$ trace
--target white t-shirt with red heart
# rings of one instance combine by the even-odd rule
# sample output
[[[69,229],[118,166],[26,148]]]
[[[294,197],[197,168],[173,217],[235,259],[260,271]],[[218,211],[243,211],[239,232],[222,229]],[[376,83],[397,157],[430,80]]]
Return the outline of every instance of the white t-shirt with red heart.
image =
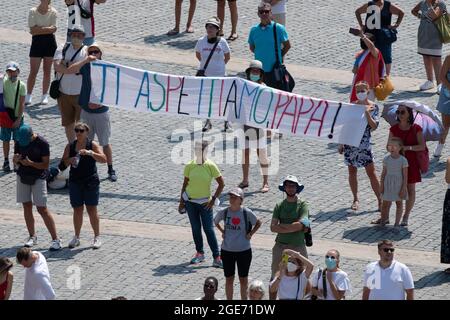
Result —
[[[224,220],[225,214],[225,210],[228,210],[227,215],[226,221],[224,222],[225,230],[225,235],[221,247],[223,250],[233,252],[240,252],[248,250],[251,248],[250,240],[245,237],[247,233],[245,229],[245,223],[243,210],[242,208],[238,211],[234,212],[230,208],[219,211],[214,218],[214,223],[217,224]],[[256,216],[250,209],[246,208],[248,222],[254,227],[257,221]]]

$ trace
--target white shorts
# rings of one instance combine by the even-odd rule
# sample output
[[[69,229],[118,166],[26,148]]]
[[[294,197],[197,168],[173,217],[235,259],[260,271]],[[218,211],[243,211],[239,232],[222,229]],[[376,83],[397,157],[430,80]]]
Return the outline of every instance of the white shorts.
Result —
[[[20,179],[19,175],[17,175],[17,186],[16,199],[17,203],[25,203],[33,201],[34,205],[38,207],[46,207],[47,199],[47,183],[45,179],[37,179],[34,185],[30,185],[22,183]]]

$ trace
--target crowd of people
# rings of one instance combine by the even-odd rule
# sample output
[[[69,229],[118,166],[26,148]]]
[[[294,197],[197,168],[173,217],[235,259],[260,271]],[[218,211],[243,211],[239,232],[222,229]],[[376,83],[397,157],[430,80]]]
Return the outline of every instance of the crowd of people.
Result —
[[[73,209],[74,235],[67,247],[74,248],[80,245],[80,235],[85,207],[94,233],[92,248],[99,249],[102,244],[100,237],[100,221],[97,209],[101,187],[96,163],[107,163],[109,181],[118,181],[112,160],[111,126],[108,106],[90,103],[90,62],[103,58],[103,50],[95,40],[94,6],[107,0],[65,0],[68,10],[67,43],[57,46],[55,37],[57,12],[51,5],[51,0],[40,0],[40,4],[30,10],[28,24],[32,38],[30,53],[30,73],[26,84],[20,80],[20,66],[14,62],[8,63],[3,81],[4,105],[10,110],[11,126],[1,128],[4,157],[3,172],[12,172],[9,160],[10,140],[14,141],[13,169],[17,176],[17,202],[22,204],[29,236],[24,247],[17,251],[16,261],[26,268],[24,299],[55,299],[45,258],[40,252],[30,250],[37,242],[32,211],[34,203],[52,238],[50,250],[60,250],[62,246],[51,212],[47,209],[47,186],[49,178],[50,150],[49,142],[24,122],[25,107],[31,104],[33,90],[40,66],[43,62],[43,83],[41,104],[48,104],[49,92],[56,98],[67,141],[56,175],[69,171],[69,199]],[[407,226],[415,201],[415,184],[421,182],[421,169],[417,153],[427,149],[421,126],[414,123],[414,110],[407,104],[400,104],[396,111],[397,123],[390,128],[381,177],[377,176],[370,138],[379,125],[380,106],[376,101],[375,88],[391,76],[392,44],[397,38],[397,31],[405,14],[401,8],[385,0],[376,0],[363,5],[354,12],[361,29],[350,30],[360,41],[362,50],[356,54],[350,102],[366,107],[365,115],[367,126],[359,146],[340,145],[338,149],[348,167],[348,179],[353,198],[351,210],[359,210],[357,168],[365,169],[376,197],[380,216],[371,222],[383,227],[390,223],[389,212],[392,201],[396,203],[395,232]],[[249,187],[249,149],[257,149],[263,180],[260,192],[269,192],[267,142],[271,131],[245,126],[247,139],[242,147],[242,182],[228,191],[230,206],[213,214],[225,186],[219,167],[208,158],[208,141],[195,143],[195,159],[186,164],[178,209],[181,214],[187,213],[195,246],[195,253],[189,263],[199,264],[205,261],[202,228],[213,257],[212,266],[224,269],[226,299],[232,299],[237,264],[241,300],[266,298],[266,290],[263,280],[248,281],[252,258],[251,239],[263,223],[244,203],[244,189]],[[340,267],[341,257],[337,249],[331,248],[324,257],[325,268],[317,268],[308,257],[307,247],[312,245],[309,204],[298,196],[305,187],[295,175],[288,175],[277,188],[286,195],[273,209],[270,231],[277,234],[272,251],[271,276],[268,285],[269,299],[303,300],[308,299],[343,300],[353,290],[348,276]],[[291,47],[286,26],[286,0],[264,0],[256,7],[259,20],[250,30],[248,39],[250,62],[245,72],[247,80],[281,90],[292,91],[292,85],[280,80],[273,71],[283,63]],[[418,35],[418,53],[422,55],[428,81],[420,86],[420,90],[434,89],[433,70],[440,96],[437,109],[442,115],[444,130],[433,156],[440,157],[450,125],[450,56],[441,64],[442,42],[433,22],[447,12],[443,0],[422,0],[411,12],[420,19]],[[232,57],[228,41],[238,41],[238,0],[217,0],[217,16],[210,17],[205,24],[205,35],[196,42],[195,55],[199,62],[197,76],[227,76],[226,66]],[[394,243],[388,239],[378,242],[379,261],[369,264],[365,269],[363,299],[414,299],[414,282],[409,268],[394,259]],[[441,263],[450,263],[450,191],[447,191],[444,204]],[[3,256],[0,260],[0,300],[9,298],[14,280],[11,261]],[[215,277],[205,279],[203,300],[214,300],[219,284]],[[172,37],[180,32],[182,0],[175,0],[175,27],[167,33]],[[190,0],[188,17],[185,32],[194,33],[193,20],[197,1]],[[223,39],[226,1],[230,9],[231,27],[229,38]],[[450,157],[447,161],[446,180],[450,187]],[[220,249],[214,228],[219,231],[223,239]],[[203,128],[204,133],[213,127],[208,119]],[[52,65],[57,76],[50,86]],[[218,185],[213,195],[210,188],[214,179]],[[381,20],[379,27],[372,27],[379,16]],[[225,121],[224,130],[231,130],[231,124]],[[392,15],[399,17],[393,26]],[[365,24],[360,17],[366,13]]]

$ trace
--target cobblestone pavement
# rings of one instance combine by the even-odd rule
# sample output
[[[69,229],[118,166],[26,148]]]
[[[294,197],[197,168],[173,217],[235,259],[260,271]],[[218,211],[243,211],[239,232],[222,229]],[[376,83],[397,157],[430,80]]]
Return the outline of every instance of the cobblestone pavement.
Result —
[[[280,140],[274,139],[272,146],[280,142],[279,171],[270,177],[271,189],[267,195],[258,192],[261,182],[257,164],[251,167],[250,188],[246,190],[245,204],[264,220],[261,233],[271,234],[269,227],[273,206],[284,197],[275,186],[288,172],[298,175],[306,187],[301,196],[310,203],[314,238],[343,242],[373,244],[386,237],[396,241],[399,247],[438,252],[440,248],[442,205],[446,187],[444,183],[445,159],[432,160],[429,172],[417,187],[417,200],[408,228],[395,235],[390,228],[380,229],[368,224],[376,215],[376,201],[364,172],[359,172],[361,210],[355,214],[349,209],[352,199],[347,180],[347,170],[335,145],[286,136]],[[177,130],[193,131],[195,122],[191,119],[144,114],[112,110],[114,165],[120,178],[117,183],[102,180],[99,210],[103,218],[152,223],[189,226],[187,217],[178,214],[176,208],[181,186],[183,165],[170,161],[171,153],[181,144],[170,141],[171,134]],[[192,298],[192,290],[201,287],[197,284],[214,269],[199,268],[193,271],[182,264],[190,258],[193,243],[176,242],[128,237],[106,236],[104,249],[96,252],[79,250],[74,254],[67,250],[52,255],[50,266],[60,298],[106,298],[123,293],[121,288],[131,291],[127,296],[135,298],[160,299],[167,297]],[[348,27],[354,25],[353,13],[356,1],[341,2],[336,14],[332,13],[332,1],[289,1],[288,23],[294,47],[288,58],[288,63],[349,70],[356,47],[347,34]],[[195,17],[196,34],[169,38],[164,35],[172,24],[172,2],[154,1],[156,8],[151,8],[147,1],[135,0],[132,7],[122,1],[115,1],[97,7],[96,19],[99,39],[113,43],[123,41],[144,46],[156,46],[173,50],[192,50],[196,39],[202,35],[203,21],[214,12],[215,2],[201,3]],[[57,164],[65,146],[65,137],[55,101],[46,106],[33,105],[27,108],[26,120],[32,124],[36,132],[47,138],[50,143],[52,163]],[[423,79],[422,65],[415,51],[415,38],[417,22],[408,16],[402,26],[396,52],[402,52],[395,74]],[[444,279],[437,269],[412,267],[415,278],[423,287],[418,297],[448,298],[448,278]],[[297,81],[296,92],[311,96],[346,101],[350,87],[334,83],[331,79],[325,82],[311,81]],[[154,71],[176,74],[194,74],[194,68],[170,64],[157,63],[144,59],[128,59],[107,52],[107,59],[113,62]],[[0,65],[14,58],[22,65],[21,79],[25,81],[28,73],[28,45],[4,41],[0,46]],[[0,19],[0,27],[22,30],[26,29],[26,9],[34,2],[26,0],[19,5],[3,4],[5,19]],[[0,254],[14,255],[14,250],[4,249],[19,245],[26,236],[25,227],[3,228],[0,222]],[[86,287],[73,293],[66,288],[64,270],[75,261],[86,271]],[[0,185],[2,189],[0,208],[21,208],[15,205],[15,175],[0,173]],[[380,174],[389,125],[382,119],[373,139],[377,170]],[[49,210],[59,214],[71,214],[67,190],[49,193]],[[241,178],[241,170],[238,164],[218,163],[226,182],[226,189],[238,184]],[[271,252],[257,249],[251,274],[267,276]],[[355,287],[360,288],[362,267],[369,261],[350,260],[344,262],[344,270],[349,272]],[[250,14],[258,1],[241,1],[240,30],[247,30],[256,20],[250,18]],[[438,97],[430,93],[399,92],[394,95],[394,99],[413,98],[434,107]],[[233,54],[242,57],[248,57],[245,32],[232,44]],[[327,22],[327,32],[315,21],[318,10]],[[66,14],[60,14],[58,33],[63,35],[66,23]],[[414,4],[409,0],[401,3],[407,13]],[[149,272],[143,274],[137,262],[148,265]],[[100,177],[106,179],[106,166],[99,166]],[[54,1],[59,12],[65,12],[60,1]],[[35,94],[40,92],[40,77],[36,84]],[[356,289],[351,297],[359,297],[361,292]],[[213,121],[214,126],[221,129],[221,122]],[[15,289],[14,298],[20,297],[20,290]],[[297,12],[301,12],[301,19],[295,21]],[[448,155],[450,150],[446,145],[443,154]],[[223,285],[221,273],[214,270]],[[435,143],[428,143],[429,150],[433,150]],[[215,144],[217,152],[224,148]],[[70,239],[70,234],[64,234],[64,239]],[[238,150],[235,158],[241,158]]]
[[[354,10],[365,1],[350,0],[337,3],[332,1],[321,0],[317,1],[288,1],[287,25],[293,47],[287,58],[288,63],[347,70],[351,70],[354,56],[359,48],[359,41],[347,32],[349,28],[357,26]],[[173,1],[161,1],[133,0],[133,6],[127,1],[110,1],[105,5],[96,6],[95,15],[97,39],[115,42],[127,42],[173,49],[193,50],[197,39],[204,34],[204,22],[211,16],[216,14],[216,1],[197,1],[197,8],[194,18],[195,33],[191,34],[182,33],[174,37],[167,37],[166,32],[174,26],[173,9]],[[405,10],[405,18],[399,30],[399,40],[394,44],[393,59],[394,57],[393,74],[418,78],[425,78],[421,56],[417,54],[417,28],[420,21],[409,13],[418,1],[412,0],[402,0],[397,3]],[[239,39],[231,43],[232,54],[241,57],[249,57],[247,41],[248,33],[252,25],[258,23],[257,10],[258,0],[239,1],[239,22],[238,27]],[[36,4],[33,0],[24,0],[19,7],[13,2],[2,4],[4,16],[0,22],[0,26],[20,30],[27,30],[27,9]],[[67,24],[66,8],[63,1],[54,1],[54,5],[59,13],[57,33],[64,36]],[[189,1],[184,1],[181,23],[181,31],[185,25]],[[225,22],[225,36],[229,36],[230,28],[229,12],[227,7]]]
[[[197,266],[189,266],[187,257],[192,253],[193,243],[132,237],[102,236],[104,244],[101,249],[95,251],[89,248],[91,232],[86,224],[80,237],[86,239],[78,249],[64,249],[58,252],[50,252],[46,250],[47,243],[40,241],[37,249],[43,253],[47,259],[51,276],[51,281],[58,299],[110,299],[116,296],[124,296],[130,299],[183,299],[190,300],[202,296],[202,283],[207,276],[215,276],[219,281],[218,298],[225,299],[223,270],[211,267],[212,260],[209,250],[206,251],[207,257],[205,262]],[[450,279],[438,268],[409,265],[415,281],[416,299],[447,299],[450,288]],[[362,299],[362,272],[370,260],[347,259],[343,257],[341,267],[349,275],[353,291],[348,295],[347,299]],[[256,249],[253,253],[253,259],[249,275],[250,279],[262,279],[267,286],[270,274],[270,261],[271,251]],[[17,234],[22,232],[23,227],[7,225],[10,227],[0,226],[0,240],[2,244],[0,255],[14,256],[17,249]],[[24,270],[20,265],[12,269],[16,277],[11,299],[22,299],[23,292]],[[323,257],[311,256],[311,260],[316,264],[323,264]],[[234,298],[239,300],[239,285],[235,282]],[[63,239],[69,239],[70,234],[62,233]],[[46,234],[45,230],[38,228],[38,234]],[[76,281],[78,273],[81,281]]]

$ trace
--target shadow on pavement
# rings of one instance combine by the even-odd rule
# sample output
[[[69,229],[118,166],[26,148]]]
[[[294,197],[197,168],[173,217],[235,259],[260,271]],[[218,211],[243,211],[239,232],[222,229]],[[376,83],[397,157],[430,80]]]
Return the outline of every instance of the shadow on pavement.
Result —
[[[198,265],[192,265],[188,262],[184,263],[175,265],[161,265],[154,269],[152,270],[154,271],[153,276],[164,276],[172,274],[189,274],[198,272],[196,270],[200,269],[211,268],[212,267],[208,264]]]
[[[22,245],[18,245],[20,246],[16,246],[8,248],[0,248],[0,256],[13,257],[15,258],[16,256],[17,250],[23,247]]]
[[[40,250],[41,252],[46,258],[48,262],[73,259],[73,257],[87,250],[93,250],[90,246],[88,247],[80,247],[75,249],[71,249],[67,247],[63,247],[61,250],[55,251],[44,250]]]
[[[394,91],[394,93],[389,96],[389,100],[407,100],[411,99],[414,100],[418,98],[428,98],[432,97],[436,95],[436,91],[425,91],[427,92],[419,91],[402,91],[398,92]]]
[[[40,104],[36,104],[36,105],[27,106],[26,111],[30,117],[30,118],[35,119],[42,120],[58,118],[60,117],[60,113],[58,109],[57,105],[47,106],[41,106]]]
[[[376,243],[381,240],[385,239],[389,239],[395,242],[398,241],[411,238],[412,232],[405,228],[401,228],[398,232],[394,230],[393,226],[389,225],[384,227],[373,225],[374,226],[369,226],[352,229],[344,231],[343,235],[343,239],[346,239],[357,242]]]
[[[439,286],[443,284],[450,283],[450,275],[445,273],[444,271],[437,271],[423,277],[420,279],[414,282],[416,290],[417,289],[422,289],[428,287],[434,287]],[[444,266],[443,269],[445,268]]]
[[[367,211],[353,211],[350,207],[348,208],[343,208],[333,211],[326,211],[328,212],[320,211],[316,214],[312,214],[311,217],[313,220],[313,222],[321,222],[329,220],[330,221],[334,222],[343,221],[347,221],[349,216],[350,217],[359,216],[363,216],[368,214],[372,214],[377,212],[377,210]]]

